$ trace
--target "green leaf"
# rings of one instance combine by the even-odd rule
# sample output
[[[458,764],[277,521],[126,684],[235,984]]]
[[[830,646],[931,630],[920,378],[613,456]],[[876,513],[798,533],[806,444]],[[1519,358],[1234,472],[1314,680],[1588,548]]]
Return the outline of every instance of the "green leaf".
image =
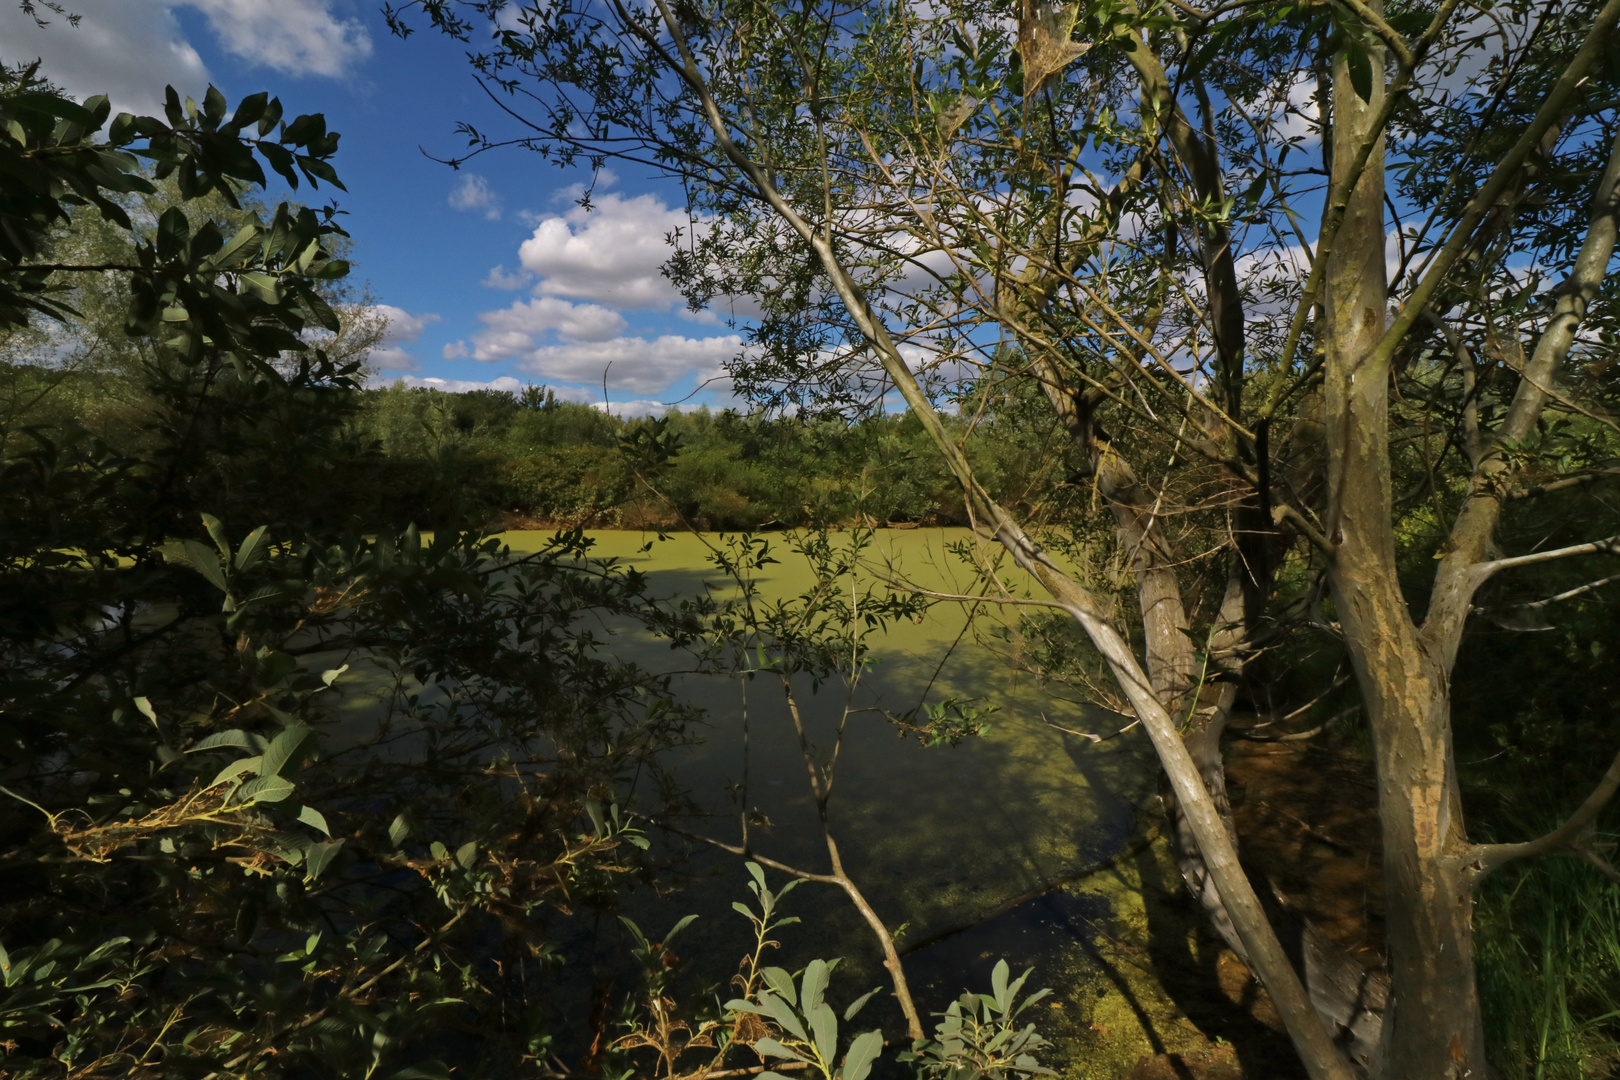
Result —
[[[767,1037],[754,1041],[753,1048],[760,1054],[778,1058],[801,1061],[808,1060],[795,1051],[785,1046],[776,1040]]]
[[[1346,64],[1353,89],[1358,97],[1365,102],[1371,101],[1372,92],[1372,69],[1369,55],[1359,43],[1349,42],[1346,48]]]
[[[203,114],[217,125],[221,121],[223,121],[228,107],[225,97],[216,87],[210,85],[204,99],[203,108]]]
[[[647,938],[636,923],[628,917],[621,915],[618,920],[631,934],[635,940],[637,950],[644,952],[650,950],[650,944]]]
[[[187,753],[204,751],[228,746],[244,749],[254,749],[254,744],[246,733],[239,729],[231,729],[209,735],[186,749]]]
[[[410,834],[410,827],[405,814],[401,812],[390,825],[388,832],[389,840],[397,849]]]
[[[281,776],[266,776],[250,781],[237,790],[235,802],[239,807],[257,803],[271,803],[283,801],[293,793],[295,786],[293,782]]]
[[[264,228],[256,221],[251,221],[245,225],[208,260],[211,266],[222,269],[236,264],[252,254],[251,245],[261,238]]]
[[[229,561],[232,556],[227,534],[220,520],[212,514],[203,513],[201,517],[207,531],[218,549],[222,559]]]
[[[799,1006],[806,1015],[810,1015],[822,1002],[829,977],[829,969],[826,963],[819,958],[811,961],[806,968],[801,979],[801,990],[799,998]]]
[[[269,94],[261,91],[244,98],[238,106],[228,126],[234,132],[238,132],[250,125],[258,122],[265,112]]]
[[[449,1070],[443,1063],[436,1060],[429,1060],[419,1064],[410,1066],[391,1074],[389,1080],[451,1080],[451,1074]]]
[[[306,880],[315,880],[330,865],[345,841],[340,839],[329,842],[313,844],[309,846],[305,862]]]
[[[993,969],[991,981],[993,998],[999,1012],[1007,1013],[1010,1004],[1008,990],[1009,967],[1005,959],[1000,959]]]
[[[165,88],[165,114],[171,127],[183,129],[187,127],[186,118],[177,93],[172,85]]]
[[[169,261],[179,257],[190,235],[189,223],[183,211],[178,207],[170,206],[159,219],[155,242],[157,258],[161,261]]]
[[[281,120],[283,113],[283,108],[279,98],[271,98],[264,114],[258,121],[258,134],[262,137],[268,135]]]
[[[697,914],[689,914],[678,921],[672,929],[665,934],[664,939],[664,943],[666,944],[674,939],[676,935],[698,918]]]
[[[300,156],[296,159],[299,167],[303,170],[313,186],[317,186],[316,179],[324,180],[341,190],[347,190],[339,179],[337,173],[329,163],[314,157]]]
[[[125,944],[129,943],[131,939],[126,936],[119,936],[106,940],[97,946],[84,957],[85,962],[93,962],[104,958]]]
[[[238,276],[243,292],[259,299],[268,304],[278,304],[282,297],[280,284],[275,275],[261,272],[247,272]]]
[[[766,967],[762,972],[765,981],[772,990],[787,1001],[790,1005],[797,1004],[798,999],[792,975],[780,967]]]
[[[260,526],[249,533],[238,548],[235,558],[235,566],[238,571],[247,571],[262,558],[265,548],[260,546],[269,526]]]
[[[220,591],[229,593],[228,584],[220,565],[219,557],[205,545],[196,540],[182,540],[180,545],[183,561],[201,574]]]
[[[758,995],[758,1001],[765,1014],[772,1018],[778,1025],[801,1040],[808,1041],[808,1036],[803,1025],[788,1003],[768,991],[761,991]]]
[[[844,1011],[843,1020],[850,1021],[865,1005],[872,997],[881,992],[883,988],[877,987],[858,998]]]
[[[831,1008],[824,1002],[820,1002],[814,1007],[806,1010],[806,1015],[809,1021],[815,1044],[822,1060],[826,1062],[832,1062],[836,1056],[838,1026],[836,1017]]]
[[[254,144],[276,172],[284,178],[292,189],[296,190],[300,183],[298,175],[293,166],[294,156],[287,149],[272,142],[261,141]],[[260,120],[261,134],[266,133],[264,121]],[[279,112],[279,102],[272,102],[272,108]]]
[[[263,754],[258,773],[261,777],[282,775],[289,767],[296,765],[298,761],[308,750],[313,749],[314,730],[306,725],[297,725],[282,732],[275,737]]]
[[[92,117],[86,125],[93,130],[100,127],[110,113],[110,103],[106,95],[95,95],[85,99],[82,103],[82,109]]]
[[[241,774],[256,770],[260,761],[260,757],[254,756],[236,760],[223,768],[207,786],[210,788],[234,779]]]
[[[148,698],[141,696],[133,698],[133,702],[139,711],[151,721],[156,727],[158,722],[156,713]]]
[[[864,1080],[870,1073],[872,1064],[882,1051],[883,1041],[881,1030],[873,1030],[857,1036],[853,1041],[846,1055],[841,1075],[841,1080]]]
[[[463,869],[471,870],[476,861],[477,849],[476,841],[469,841],[458,848],[455,854],[456,861]]]
[[[300,810],[297,820],[318,830],[330,837],[331,833],[324,815],[314,808],[306,805]]]

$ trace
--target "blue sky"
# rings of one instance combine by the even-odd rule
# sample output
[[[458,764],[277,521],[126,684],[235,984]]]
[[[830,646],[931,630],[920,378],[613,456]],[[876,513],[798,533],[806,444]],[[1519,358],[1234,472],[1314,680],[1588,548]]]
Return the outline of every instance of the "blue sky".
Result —
[[[387,31],[372,0],[77,0],[65,5],[83,17],[77,29],[58,19],[41,31],[7,0],[0,8],[0,57],[11,63],[42,57],[42,71],[78,96],[107,92],[118,109],[158,113],[165,84],[199,99],[211,81],[233,101],[262,88],[281,98],[289,115],[320,110],[342,138],[336,166],[349,192],[334,192],[355,241],[356,275],[392,319],[390,336],[375,358],[383,376],[458,388],[544,384],[575,400],[601,402],[604,369],[614,410],[657,411],[659,403],[687,399],[688,404],[730,400],[713,380],[740,346],[734,332],[711,314],[693,317],[657,270],[669,252],[662,237],[685,220],[674,186],[621,169],[597,189],[588,215],[573,204],[583,175],[563,173],[531,153],[515,150],[487,153],[457,173],[425,156],[452,157],[466,148],[454,129],[459,120],[492,125],[499,115],[471,78],[462,48],[425,30],[402,42]]]

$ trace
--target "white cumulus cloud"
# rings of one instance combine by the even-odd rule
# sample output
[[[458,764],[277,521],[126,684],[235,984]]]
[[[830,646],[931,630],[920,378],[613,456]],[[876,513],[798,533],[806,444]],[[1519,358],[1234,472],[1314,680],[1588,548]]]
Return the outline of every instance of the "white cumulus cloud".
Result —
[[[41,29],[11,1],[0,5],[0,54],[9,64],[42,59],[41,72],[77,98],[106,93],[116,110],[161,115],[164,85],[174,85],[181,95],[201,99],[211,75],[173,13],[187,7],[200,11],[223,48],[244,60],[289,75],[344,76],[371,53],[371,40],[362,23],[335,15],[330,0],[76,0],[63,6],[82,17],[78,26],[40,9],[50,25]]]
[[[503,265],[498,265],[493,268],[482,282],[483,286],[508,291],[524,288],[533,281],[533,274],[526,270],[520,269],[515,272],[508,273]]]
[[[665,403],[653,400],[638,400],[622,402],[593,402],[593,407],[619,417],[662,416],[669,408]]]
[[[251,63],[296,75],[342,76],[352,70],[353,65],[369,56],[373,45],[362,23],[334,16],[329,0],[184,0],[187,5],[202,11],[226,50]]]
[[[169,6],[149,0],[75,0],[68,10],[83,17],[75,28],[67,20],[42,11],[50,24],[41,30],[13,1],[0,5],[0,57],[12,64],[41,60],[40,73],[78,99],[105,93],[116,111],[161,115],[164,85],[173,84],[181,94],[201,98],[210,76],[200,56],[187,40]]]
[[[625,196],[611,192],[595,200],[591,212],[575,206],[564,214],[540,217],[530,238],[520,246],[522,268],[539,277],[536,294],[594,301],[620,308],[666,310],[681,298],[675,287],[659,271],[672,253],[665,237],[678,230],[689,236],[692,226],[686,210],[670,207],[656,195]]]
[[[520,369],[548,380],[600,386],[605,375],[609,389],[644,395],[661,393],[687,374],[696,373],[700,379],[722,377],[725,364],[742,351],[742,338],[737,335],[704,338],[664,335],[650,341],[641,337],[618,337],[607,341],[570,343],[540,347],[513,358]]]
[[[501,215],[501,208],[499,199],[484,177],[474,174],[465,174],[451,193],[448,200],[450,206],[457,210],[482,212],[487,220],[498,220]]]
[[[372,307],[372,312],[386,320],[387,328],[377,347],[372,350],[368,359],[374,369],[386,371],[413,371],[419,369],[419,363],[403,346],[417,341],[427,326],[441,321],[440,315],[429,313],[413,315],[393,305],[379,304]]]
[[[473,337],[473,358],[485,361],[505,359],[525,353],[535,347],[535,337],[552,331],[564,342],[603,342],[622,334],[628,325],[623,316],[610,308],[593,304],[575,304],[553,297],[541,297],[515,303],[507,309],[483,313],[479,316],[488,328]]]

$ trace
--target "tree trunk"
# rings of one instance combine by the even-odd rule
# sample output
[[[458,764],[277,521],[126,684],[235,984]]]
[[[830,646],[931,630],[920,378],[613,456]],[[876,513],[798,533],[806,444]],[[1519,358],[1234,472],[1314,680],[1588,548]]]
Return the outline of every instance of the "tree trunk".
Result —
[[[1474,974],[1470,884],[1458,855],[1466,846],[1450,737],[1448,678],[1441,660],[1428,654],[1399,586],[1394,544],[1388,439],[1389,371],[1373,355],[1386,327],[1383,192],[1384,153],[1381,138],[1365,165],[1329,258],[1324,294],[1325,402],[1331,587],[1374,740],[1382,824],[1392,999],[1384,1016],[1380,1059],[1373,1062],[1373,1075],[1392,1078],[1484,1077],[1486,1071],[1483,1032]],[[1383,58],[1371,49],[1373,68],[1369,101],[1356,94],[1345,53],[1334,64],[1332,155],[1335,185],[1366,142],[1383,97]]]

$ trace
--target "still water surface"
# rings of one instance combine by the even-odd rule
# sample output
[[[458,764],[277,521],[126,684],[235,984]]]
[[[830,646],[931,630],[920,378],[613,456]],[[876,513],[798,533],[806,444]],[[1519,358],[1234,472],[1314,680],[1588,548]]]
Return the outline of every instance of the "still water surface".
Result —
[[[1003,954],[1016,966],[1036,964],[1035,986],[1071,978],[1086,949],[1087,928],[1108,914],[1108,901],[1080,890],[1044,894],[1043,889],[1116,855],[1126,844],[1152,783],[1151,756],[1139,732],[1098,744],[1058,729],[1113,732],[1122,720],[1063,699],[1008,663],[1005,644],[967,630],[965,609],[942,602],[919,623],[905,621],[868,640],[878,660],[849,699],[852,706],[904,712],[926,691],[931,701],[955,695],[998,707],[990,732],[955,746],[922,747],[876,712],[857,712],[849,721],[832,791],[831,820],[846,868],[889,927],[907,926],[900,942],[925,1012],[940,1008],[968,982],[985,989],[990,966]],[[754,850],[812,872],[827,872],[803,761],[780,685],[773,680],[685,676],[679,690],[709,712],[701,743],[679,753],[676,770],[696,801],[713,815],[704,826],[709,835],[735,845],[741,839],[735,786],[744,779],[743,710],[749,730],[747,803],[771,821],[770,831],[752,830]],[[631,900],[631,914],[654,939],[686,912],[708,913],[682,935],[683,953],[703,957],[712,982],[727,975],[745,947],[747,926],[729,902],[746,898],[741,860],[723,851],[694,848],[684,888],[666,897],[644,895]],[[783,932],[780,962],[793,969],[814,957],[846,956],[844,976],[852,997],[883,979],[869,934],[837,888],[811,883],[799,887],[786,906],[806,922]],[[649,574],[655,595],[687,595],[726,584],[701,538],[681,534],[639,550],[651,538],[637,532],[593,532],[597,557],[616,556]],[[967,530],[880,530],[870,559],[889,562],[922,587],[955,594],[969,591],[971,575],[945,545],[972,539]],[[842,683],[811,692],[807,683],[798,690],[814,742],[824,756],[847,700]],[[766,567],[760,578],[766,595],[792,596],[812,582],[812,572],[783,535],[770,537],[779,564]],[[615,653],[656,670],[679,669],[682,658],[644,634],[622,627],[612,641]],[[501,537],[516,551],[535,550],[550,534],[513,532]]]

